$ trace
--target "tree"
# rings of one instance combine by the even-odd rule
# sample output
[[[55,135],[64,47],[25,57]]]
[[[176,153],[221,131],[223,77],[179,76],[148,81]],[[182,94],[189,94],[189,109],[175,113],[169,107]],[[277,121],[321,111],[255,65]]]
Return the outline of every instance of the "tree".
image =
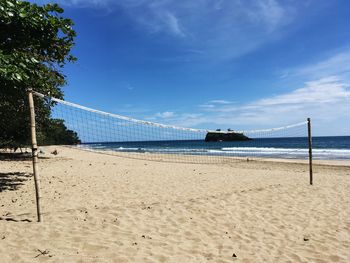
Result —
[[[50,119],[48,125],[45,126],[38,135],[38,140],[42,141],[42,145],[53,145],[62,144],[67,145],[78,144],[81,142],[76,132],[70,130],[64,125],[64,121],[59,119]],[[44,138],[40,137],[44,136]]]
[[[28,102],[26,90],[31,87],[35,90],[44,94],[50,94],[55,97],[63,99],[62,86],[66,84],[65,76],[62,72],[62,68],[69,62],[73,62],[77,59],[71,54],[71,50],[74,45],[75,32],[72,28],[73,24],[72,20],[62,17],[63,9],[56,4],[48,4],[41,6],[25,1],[11,0],[0,0],[0,147],[18,147],[29,145],[30,132],[29,125]],[[54,122],[50,121],[52,102],[39,99],[35,99],[37,125],[42,134],[41,139],[43,143],[47,135],[42,131],[48,131]],[[59,124],[61,128],[64,123]]]

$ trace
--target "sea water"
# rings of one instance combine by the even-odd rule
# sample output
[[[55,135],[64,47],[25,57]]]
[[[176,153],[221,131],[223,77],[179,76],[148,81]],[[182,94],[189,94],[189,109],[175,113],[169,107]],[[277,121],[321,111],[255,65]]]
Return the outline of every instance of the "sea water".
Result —
[[[93,149],[123,152],[157,153],[170,154],[180,154],[203,155],[226,156],[255,157],[283,158],[292,159],[308,159],[308,137],[289,137],[287,138],[262,138],[245,141],[217,142],[206,142],[203,140],[190,140],[184,141],[180,140],[172,141],[148,141],[126,142],[110,142],[88,143],[83,144],[82,147],[87,147]],[[312,143],[313,159],[333,160],[350,159],[350,136],[331,136],[327,137],[314,137]]]

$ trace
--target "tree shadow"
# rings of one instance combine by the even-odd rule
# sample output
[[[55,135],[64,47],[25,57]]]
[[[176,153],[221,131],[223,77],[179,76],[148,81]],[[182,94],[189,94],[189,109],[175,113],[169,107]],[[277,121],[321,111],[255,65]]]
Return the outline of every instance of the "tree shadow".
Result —
[[[23,153],[5,152],[0,152],[0,160],[3,161],[21,161],[30,160],[31,158],[31,154],[29,153]]]
[[[21,185],[24,185],[24,182],[28,180],[32,175],[27,173],[19,172],[0,173],[0,193],[4,191],[14,191],[18,189]]]
[[[32,156],[31,153],[22,153],[4,152],[0,152],[0,161],[30,161],[32,160]],[[51,158],[47,157],[40,156],[37,158],[42,159],[49,159]]]

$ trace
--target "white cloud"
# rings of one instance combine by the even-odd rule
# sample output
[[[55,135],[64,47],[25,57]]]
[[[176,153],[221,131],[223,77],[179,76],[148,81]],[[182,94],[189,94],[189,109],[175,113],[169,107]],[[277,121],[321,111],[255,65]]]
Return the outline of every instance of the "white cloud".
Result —
[[[350,80],[350,47],[348,46],[339,51],[333,51],[329,54],[320,59],[317,63],[312,63],[297,67],[284,70],[278,73],[281,79],[293,79],[297,78],[312,79],[318,79],[331,76],[336,76],[339,78]]]
[[[176,126],[185,127],[195,127],[204,123],[206,123],[206,118],[205,114],[201,113],[180,113],[172,118],[167,120],[166,124],[171,124]]]
[[[310,77],[314,77],[334,75],[350,75],[350,49],[340,52],[339,52],[320,62],[312,65],[305,66],[295,70],[295,75],[301,75]]]
[[[209,103],[218,104],[228,104],[235,103],[230,101],[224,100],[212,100],[210,101],[209,102]]]
[[[198,105],[198,107],[203,108],[207,108],[208,109],[213,108],[216,106],[212,104],[201,104],[203,105]]]
[[[299,121],[304,119],[310,115],[317,119],[327,120],[347,116],[350,111],[350,92],[349,85],[334,77],[329,77],[314,81],[307,82],[304,87],[295,90],[291,92],[262,99],[237,107],[224,107],[216,110],[225,114],[220,116],[221,124],[228,120],[235,121],[239,123],[251,124],[252,123],[261,124],[265,122],[271,124],[282,124],[288,122]],[[235,118],[229,118],[229,114],[234,114]]]
[[[232,128],[238,130],[245,129],[268,128],[305,121],[307,117],[311,117],[316,124],[315,134],[333,134],[346,133],[350,134],[350,126],[345,124],[350,122],[350,84],[336,77],[327,77],[314,81],[306,82],[303,87],[295,89],[294,91],[261,99],[248,103],[240,105],[225,104],[217,104],[212,107],[201,107],[201,111],[194,114],[182,113],[173,114],[167,119],[167,123],[180,126],[191,127],[214,128]],[[331,122],[333,126],[329,126]]]
[[[346,84],[340,81],[340,79],[336,77],[328,77],[315,81],[311,81],[306,83],[305,87],[298,89],[286,94],[280,95],[265,99],[262,99],[255,104],[257,106],[271,106],[286,105],[307,104],[311,104],[334,103],[340,100],[346,99],[350,97],[350,92],[347,88]]]
[[[174,117],[175,113],[170,111],[166,111],[164,112],[160,112],[156,114],[155,113],[155,117],[157,117],[165,119]]]
[[[182,127],[194,127],[205,122],[204,114],[202,113],[177,113],[169,111],[164,111],[166,112],[160,112],[153,115],[145,118],[146,119],[150,121],[158,122],[162,122],[164,124],[169,124]]]

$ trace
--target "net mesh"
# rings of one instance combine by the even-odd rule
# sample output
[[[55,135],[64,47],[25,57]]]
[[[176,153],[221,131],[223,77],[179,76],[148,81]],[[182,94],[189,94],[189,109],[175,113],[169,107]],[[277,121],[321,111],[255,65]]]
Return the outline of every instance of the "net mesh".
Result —
[[[238,131],[216,131],[186,128],[133,119],[128,117],[107,113],[53,98],[48,98],[41,94],[34,92],[38,98],[51,100],[55,105],[52,110],[52,118],[64,121],[65,126],[72,131],[71,134],[76,134],[80,141],[75,147],[86,150],[124,157],[159,161],[201,163],[217,163],[255,159],[277,158],[290,159],[308,159],[307,121],[278,128],[258,130]]]

